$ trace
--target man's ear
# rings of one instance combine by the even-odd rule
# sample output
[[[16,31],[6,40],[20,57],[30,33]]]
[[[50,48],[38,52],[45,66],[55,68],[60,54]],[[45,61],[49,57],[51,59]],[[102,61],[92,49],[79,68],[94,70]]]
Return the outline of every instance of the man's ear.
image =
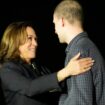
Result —
[[[64,18],[63,17],[61,18],[62,26],[64,26]]]

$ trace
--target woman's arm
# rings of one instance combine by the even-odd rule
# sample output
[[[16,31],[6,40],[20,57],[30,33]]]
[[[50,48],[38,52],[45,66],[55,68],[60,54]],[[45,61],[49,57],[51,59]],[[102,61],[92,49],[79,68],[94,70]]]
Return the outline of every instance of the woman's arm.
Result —
[[[20,94],[27,95],[27,96],[31,96],[43,93],[49,91],[54,90],[59,88],[59,86],[58,82],[62,81],[63,80],[67,77],[71,75],[76,75],[80,73],[82,73],[90,69],[91,65],[93,64],[92,61],[87,58],[86,60],[86,58],[78,60],[79,55],[76,56],[72,59],[71,60],[66,67],[62,69],[56,73],[53,73],[49,74],[36,78],[32,80],[33,79],[28,78],[23,74],[24,70],[22,70],[22,68],[17,65],[13,63],[6,64],[6,65],[2,67],[0,71],[0,75],[2,82],[3,87],[8,90],[12,91],[17,92]]]

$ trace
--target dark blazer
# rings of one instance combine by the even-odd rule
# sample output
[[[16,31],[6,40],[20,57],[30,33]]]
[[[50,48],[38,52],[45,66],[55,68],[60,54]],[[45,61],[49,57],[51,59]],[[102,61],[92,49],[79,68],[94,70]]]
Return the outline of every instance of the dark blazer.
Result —
[[[38,63],[33,63],[33,66],[27,64],[21,60],[17,60],[19,61],[9,61],[3,64],[3,65],[0,71],[1,84],[2,86],[3,92],[5,99],[6,105],[46,105],[48,100],[49,95],[50,97],[50,93],[49,91],[60,89],[57,78],[56,73],[49,74],[49,70],[46,68],[42,66],[37,64]]]
[[[76,36],[69,44],[66,49],[66,53],[65,66],[71,58],[76,54],[79,52],[81,53],[81,57],[88,57],[86,56],[92,57],[95,61],[95,62],[91,70],[80,75],[74,76],[71,77],[67,79],[67,94],[62,94],[61,99],[60,97],[59,105],[105,105],[105,63],[103,58],[100,52],[96,46],[88,37],[87,33],[85,32],[83,32]]]

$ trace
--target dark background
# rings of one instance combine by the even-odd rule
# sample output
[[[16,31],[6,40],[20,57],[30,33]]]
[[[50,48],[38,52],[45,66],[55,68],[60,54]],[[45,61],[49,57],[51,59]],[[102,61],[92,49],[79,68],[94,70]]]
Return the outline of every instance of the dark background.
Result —
[[[1,39],[4,30],[7,26],[10,23],[16,21],[31,21],[36,25],[38,32],[37,34],[38,38],[38,44],[39,44],[37,56],[40,60],[43,63],[49,67],[53,71],[55,71],[63,67],[63,63],[65,56],[65,49],[66,45],[64,44],[60,44],[58,39],[54,32],[54,27],[52,22],[53,14],[53,10],[55,7],[61,0],[39,0],[29,1],[31,0],[23,1],[16,0],[12,1],[5,1],[1,3],[0,4],[0,37]],[[83,7],[85,19],[85,30],[88,32],[89,36],[95,43],[97,45],[103,56],[103,57],[105,56],[104,41],[104,33],[105,15],[105,10],[104,12],[105,7],[103,1],[101,0],[79,0],[79,1]]]
[[[37,27],[38,45],[39,45],[38,49],[37,56],[41,63],[45,64],[46,66],[50,68],[52,72],[56,71],[62,68],[64,64],[65,55],[65,51],[66,45],[64,44],[60,44],[58,39],[54,32],[54,27],[52,22],[53,16],[53,10],[55,7],[61,0],[38,0],[30,1],[32,0],[22,1],[17,0],[12,1],[8,0],[10,1],[2,1],[0,4],[0,40],[1,38],[3,33],[8,24],[15,21],[32,21],[35,25]],[[105,6],[102,0],[79,0],[79,1],[83,7],[85,19],[84,27],[87,32],[88,32],[89,36],[94,43],[96,44],[103,56],[104,57],[105,57],[104,36],[105,36],[104,32],[105,16]],[[57,94],[54,94],[55,99],[47,99],[50,101],[48,102],[55,100],[56,102],[59,95],[59,93],[55,93]],[[56,105],[55,101],[54,103],[52,102],[52,104]]]

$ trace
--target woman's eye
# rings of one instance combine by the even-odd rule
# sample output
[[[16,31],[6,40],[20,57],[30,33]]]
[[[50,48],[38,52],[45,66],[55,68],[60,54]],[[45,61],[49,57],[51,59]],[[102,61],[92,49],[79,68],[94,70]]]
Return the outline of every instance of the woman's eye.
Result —
[[[37,38],[34,38],[35,41],[37,41]]]
[[[32,40],[32,37],[28,37],[28,40]]]

